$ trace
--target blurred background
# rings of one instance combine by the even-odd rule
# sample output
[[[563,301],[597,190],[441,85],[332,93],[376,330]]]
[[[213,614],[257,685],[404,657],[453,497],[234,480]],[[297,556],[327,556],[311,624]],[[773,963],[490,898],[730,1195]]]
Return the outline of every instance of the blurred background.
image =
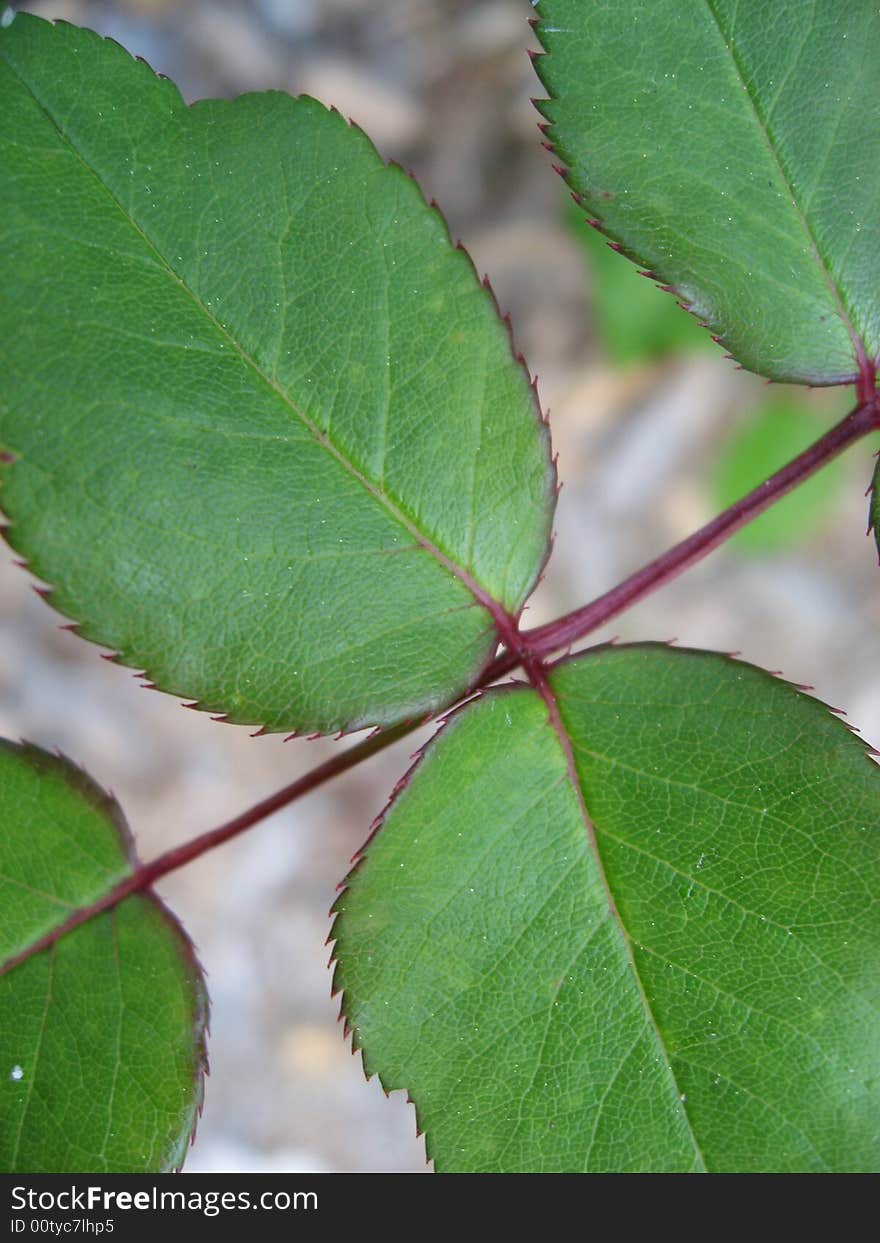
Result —
[[[543,150],[530,97],[542,95],[526,51],[537,48],[526,0],[40,0],[11,6],[85,25],[111,36],[177,82],[187,99],[272,88],[314,95],[360,123],[384,155],[411,169],[492,282],[549,409],[562,482],[554,555],[524,620],[534,626],[587,601],[687,534],[799,451],[846,411],[851,394],[770,387],[733,367],[698,326],[586,226]],[[425,1171],[425,1153],[402,1093],[386,1099],[344,1042],[327,969],[328,910],[337,884],[420,738],[416,735],[173,877],[160,888],[197,943],[212,995],[211,1076],[189,1171]],[[248,729],[218,724],[138,685],[130,672],[98,659],[98,650],[66,632],[0,545],[0,734],[61,748],[120,798],[145,858],[221,822],[323,760],[340,744],[250,737]],[[743,658],[808,684],[880,746],[880,586],[873,543],[864,537],[873,447],[865,443],[693,570],[592,638],[675,639],[684,645],[740,651]]]

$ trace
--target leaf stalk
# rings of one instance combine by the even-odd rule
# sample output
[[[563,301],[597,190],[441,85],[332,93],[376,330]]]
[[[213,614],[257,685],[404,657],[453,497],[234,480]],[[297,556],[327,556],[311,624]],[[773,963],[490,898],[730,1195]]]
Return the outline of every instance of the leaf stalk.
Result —
[[[522,665],[540,694],[545,680],[543,658],[580,640],[681,574],[856,442],[880,428],[880,390],[874,389],[841,421],[798,456],[703,527],[588,604],[538,628],[521,632],[511,617],[494,617],[504,649],[471,689],[472,694]],[[78,926],[111,909],[132,895],[146,890],[161,879],[233,838],[415,731],[424,721],[404,722],[377,732],[272,794],[224,824],[195,837],[138,867],[93,904],[73,912],[67,919],[0,966],[0,976],[32,956],[47,949]]]

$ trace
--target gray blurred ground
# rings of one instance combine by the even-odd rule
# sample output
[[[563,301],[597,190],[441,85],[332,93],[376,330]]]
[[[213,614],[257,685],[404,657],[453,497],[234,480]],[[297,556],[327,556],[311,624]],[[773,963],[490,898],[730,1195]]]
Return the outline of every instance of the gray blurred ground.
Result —
[[[187,99],[273,87],[315,95],[360,122],[383,152],[413,170],[492,283],[549,406],[562,481],[553,559],[525,619],[537,625],[599,593],[714,515],[710,470],[732,427],[763,387],[714,354],[620,374],[603,363],[591,329],[590,294],[583,255],[563,223],[564,190],[540,144],[530,97],[541,93],[525,52],[533,42],[528,0],[241,0],[235,3],[159,0],[44,0],[15,6],[87,25],[115,38],[177,81]],[[195,938],[214,1002],[205,1113],[187,1169],[223,1171],[422,1171],[425,1151],[401,1093],[387,1100],[344,1044],[326,966],[327,911],[337,884],[413,750],[412,738],[168,880],[161,890]],[[129,672],[98,659],[98,650],[65,632],[3,548],[0,552],[0,734],[60,747],[118,794],[146,858],[231,816],[333,753],[336,743],[251,739],[246,729],[219,725],[160,694],[144,692]],[[602,637],[677,639],[681,644],[741,651],[744,658],[808,683],[880,745],[880,595],[875,554],[864,532],[871,451],[862,445],[847,460],[848,488],[819,535],[782,554],[755,557],[727,548],[616,622]]]

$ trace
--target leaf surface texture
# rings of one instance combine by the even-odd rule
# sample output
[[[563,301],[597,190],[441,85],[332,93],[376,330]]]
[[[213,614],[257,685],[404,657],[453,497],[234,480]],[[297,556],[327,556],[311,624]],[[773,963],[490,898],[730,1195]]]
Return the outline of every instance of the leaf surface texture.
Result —
[[[8,539],[51,588],[52,604],[160,687],[234,720],[280,729],[327,732],[395,721],[435,710],[466,688],[496,651],[495,608],[517,615],[545,559],[556,488],[546,426],[491,296],[409,176],[383,163],[363,133],[314,101],[275,92],[185,106],[176,88],[116,45],[75,27],[50,25],[24,13],[0,34],[0,248],[0,446],[14,461],[2,468],[2,506],[12,524]]]
[[[561,732],[550,723],[547,704],[530,688],[490,692],[453,716],[399,792],[337,902],[337,985],[344,990],[343,1010],[368,1072],[411,1095],[437,1169],[467,1171],[872,1171],[880,1168],[880,996],[880,775],[862,743],[820,703],[758,669],[712,654],[649,646],[600,650],[557,666],[550,679]]]
[[[876,155],[880,145],[880,13],[872,0],[783,0],[769,5],[763,0],[614,0],[539,0],[537,32],[548,54],[536,63],[551,100],[540,105],[549,122],[549,137],[568,167],[568,180],[584,204],[632,257],[669,285],[744,366],[771,378],[819,384],[847,383],[880,354],[880,177]]]

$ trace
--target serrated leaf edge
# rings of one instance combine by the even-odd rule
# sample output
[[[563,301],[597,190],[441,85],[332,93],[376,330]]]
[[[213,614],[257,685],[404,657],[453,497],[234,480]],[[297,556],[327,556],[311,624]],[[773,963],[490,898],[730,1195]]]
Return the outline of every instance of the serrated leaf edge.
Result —
[[[524,378],[540,433],[540,444],[546,460],[546,480],[547,528],[542,559],[537,563],[532,581],[516,614],[511,614],[477,583],[470,571],[458,565],[420,531],[403,506],[385,495],[385,506],[425,551],[434,556],[472,595],[476,603],[489,613],[499,641],[516,630],[518,619],[544,573],[553,546],[553,521],[559,489],[557,458],[552,449],[549,420],[540,403],[537,377],[532,377],[523,356],[516,344],[509,314],[503,314],[487,276],[481,279],[472,258],[460,240],[454,242],[447,221],[435,200],[427,198],[413,173],[394,161],[386,161],[363,129],[336,109],[306,95],[293,96],[277,91],[291,102],[305,100],[318,105],[364,139],[381,168],[403,174],[415,186],[425,207],[440,223],[451,251],[461,252],[505,332],[512,359]],[[259,733],[285,732],[285,727],[269,730],[266,722],[220,711],[172,688],[165,692],[148,669],[140,669],[124,650],[118,650],[85,632],[83,627],[93,625],[70,617],[50,601],[56,590],[40,573],[36,558],[28,558],[11,533],[16,525],[11,515],[0,515],[0,533],[17,557],[16,564],[29,570],[43,585],[34,588],[53,609],[67,619],[65,628],[101,648],[106,659],[132,669],[146,689],[157,689],[187,703],[183,706],[211,714],[214,721],[256,727]],[[26,21],[71,28],[113,46],[153,77],[165,90],[171,90],[187,111],[205,104],[230,109],[241,100],[274,92],[249,92],[230,100],[206,99],[185,103],[174,81],[155,71],[142,57],[133,56],[116,40],[60,19],[51,22],[32,14],[25,14]],[[317,436],[299,410],[295,410],[317,442],[328,445],[341,464],[363,483],[369,493],[380,499],[377,489],[326,436]],[[341,737],[368,728],[397,724],[396,720],[348,720],[329,732]],[[14,447],[0,444],[0,487],[5,469],[14,468],[16,453]],[[470,686],[478,684],[494,659],[497,643],[472,676]],[[267,378],[230,333],[225,334],[261,378]],[[456,689],[451,697],[442,701],[436,711],[459,700],[468,690]],[[294,405],[270,380],[266,381],[287,405]],[[63,139],[70,142],[54,119],[49,117]],[[115,195],[107,188],[108,196],[116,202]],[[303,736],[295,730],[289,737]],[[157,251],[162,262],[173,270]]]
[[[384,806],[371,823],[367,837],[352,857],[350,868],[337,887],[337,893],[329,912],[331,924],[326,942],[331,948],[327,966],[331,973],[331,997],[339,997],[338,1021],[342,1024],[343,1039],[350,1042],[351,1054],[360,1054],[362,1069],[366,1082],[376,1077],[386,1096],[404,1091],[406,1100],[414,1109],[416,1139],[424,1136],[427,1162],[436,1161],[430,1135],[423,1124],[419,1102],[405,1086],[390,1087],[381,1070],[368,1071],[365,1060],[365,1048],[350,1020],[351,991],[338,983],[340,968],[338,924],[344,912],[341,906],[348,893],[352,879],[366,860],[369,847],[381,832],[389,814],[416,774],[423,759],[457,715],[487,695],[493,696],[526,689],[543,698],[539,689],[529,682],[511,680],[500,685],[480,690],[454,708],[440,720],[437,731],[412,755],[410,765],[395,784]],[[675,640],[637,642],[621,644],[612,639],[580,651],[567,654],[546,667],[548,673],[580,659],[608,651],[635,651],[661,648],[696,656],[715,656],[734,666],[744,666],[786,686],[799,697],[809,699],[827,711],[859,741],[869,762],[874,763],[880,753],[863,738],[858,729],[844,718],[843,710],[832,707],[811,693],[812,687],[791,682],[778,671],[771,671],[741,658],[740,652],[724,652],[678,645]],[[589,832],[590,844],[610,900],[610,908],[626,944],[630,946],[630,937],[619,916],[605,877],[604,868],[593,835]],[[569,774],[588,829],[591,825],[576,775],[570,767]],[[687,1120],[697,1154],[702,1161],[702,1155],[688,1116]],[[665,1044],[655,1023],[664,1057],[668,1061]],[[644,996],[637,970],[633,964],[635,977]],[[677,1086],[676,1094],[687,1117]],[[653,1018],[650,1006],[646,1003],[648,1015]]]
[[[529,20],[543,50],[529,53],[537,77],[548,94],[545,99],[532,99],[533,105],[544,120],[538,127],[543,136],[543,145],[560,163],[553,165],[554,171],[563,179],[576,205],[586,213],[585,221],[605,237],[610,248],[624,256],[637,267],[641,275],[653,281],[660,290],[672,295],[679,307],[693,316],[701,327],[708,331],[711,339],[725,351],[725,357],[739,369],[753,371],[730,351],[732,347],[721,324],[713,324],[702,318],[694,305],[678,287],[653,270],[650,261],[626,244],[623,238],[604,222],[594,206],[577,190],[565,152],[553,138],[551,121],[546,118],[543,106],[559,99],[551,91],[541,67],[541,59],[552,54],[552,49],[545,43],[542,32],[546,19],[540,16]],[[811,230],[807,227],[807,234],[825,283],[838,305],[838,314],[852,344],[858,369],[850,375],[825,379],[806,380],[801,377],[767,376],[762,372],[753,370],[771,383],[795,383],[810,387],[859,386],[862,399],[875,384],[875,375],[879,360],[871,360],[860,337],[856,333],[843,306],[839,292],[820,256]],[[717,21],[713,6],[706,0],[713,17]],[[778,156],[771,146],[771,152],[778,165]],[[539,0],[532,1],[539,9]]]

